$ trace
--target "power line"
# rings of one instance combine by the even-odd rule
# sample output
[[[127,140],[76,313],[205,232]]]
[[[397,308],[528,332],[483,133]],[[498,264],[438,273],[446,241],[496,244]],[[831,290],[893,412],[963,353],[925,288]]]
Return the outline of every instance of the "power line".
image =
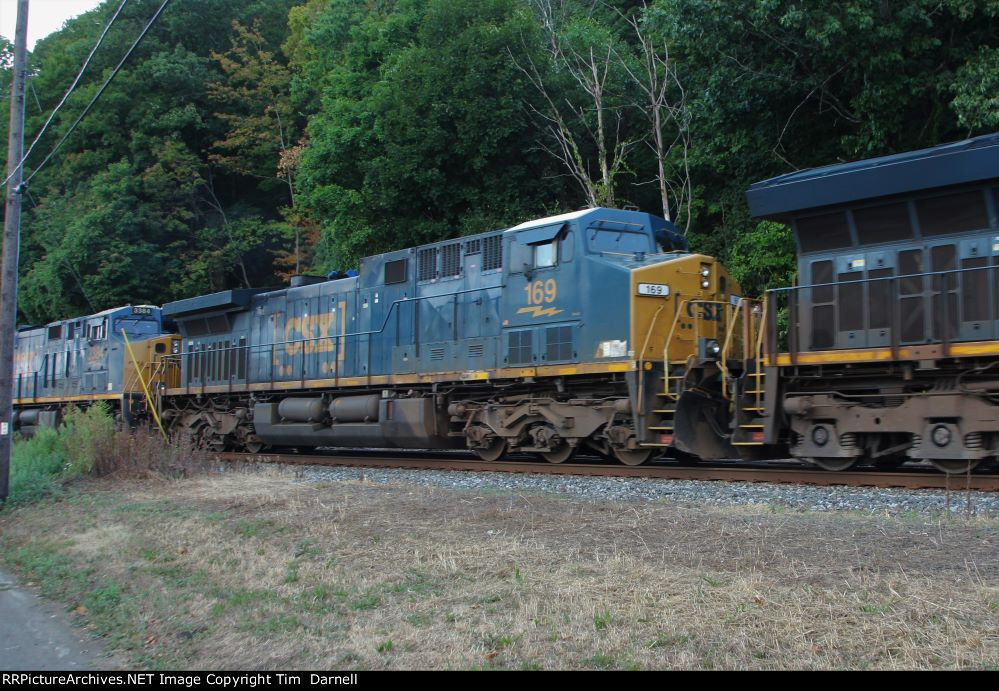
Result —
[[[109,30],[121,12],[128,0],[121,0],[120,4],[110,19],[93,47],[84,62],[73,81],[59,102],[53,110],[18,163],[15,169],[20,169],[44,134],[56,115],[72,93],[89,65],[93,57],[102,44]],[[13,169],[0,186],[5,185],[14,175]],[[36,103],[38,100],[37,93],[35,93]],[[34,88],[32,84],[32,92]]]
[[[164,0],[124,56],[111,73],[91,100],[73,123],[69,129],[24,182],[25,185],[30,182],[59,149],[89,112],[134,51],[139,44],[148,33],[171,0]]]

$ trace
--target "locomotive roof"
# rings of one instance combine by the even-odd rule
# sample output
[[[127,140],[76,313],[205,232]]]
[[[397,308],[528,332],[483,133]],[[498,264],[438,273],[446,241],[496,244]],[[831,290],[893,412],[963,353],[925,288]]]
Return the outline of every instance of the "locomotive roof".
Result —
[[[758,182],[750,186],[745,194],[752,217],[783,220],[791,213],[809,209],[985,180],[999,177],[999,131],[965,140],[909,152],[798,171]]]

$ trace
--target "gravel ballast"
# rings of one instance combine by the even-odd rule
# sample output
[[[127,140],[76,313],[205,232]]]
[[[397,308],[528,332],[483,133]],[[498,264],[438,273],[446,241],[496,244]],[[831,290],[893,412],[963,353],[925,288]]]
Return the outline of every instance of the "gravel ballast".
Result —
[[[929,490],[884,489],[879,488],[730,482],[644,479],[463,471],[415,470],[406,469],[310,466],[300,469],[305,481],[320,483],[364,480],[370,483],[403,484],[469,491],[545,493],[597,501],[662,501],[689,505],[762,506],[798,511],[841,511],[894,515],[908,513],[930,516],[946,514],[999,518],[999,493]]]

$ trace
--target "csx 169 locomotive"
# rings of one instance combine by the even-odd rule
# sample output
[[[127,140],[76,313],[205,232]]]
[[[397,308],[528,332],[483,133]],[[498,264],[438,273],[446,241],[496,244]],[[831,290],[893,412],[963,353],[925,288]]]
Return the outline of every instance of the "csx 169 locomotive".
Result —
[[[162,313],[178,325],[183,341],[180,386],[167,389],[165,419],[212,448],[317,447],[469,448],[485,459],[497,459],[508,451],[536,453],[557,464],[584,446],[628,464],[640,464],[661,448],[671,445],[680,379],[719,393],[717,356],[739,287],[713,258],[683,251],[663,220],[643,213],[599,208],[540,219],[507,229],[364,258],[358,276],[330,280],[299,277],[283,290],[233,290],[166,304]]]

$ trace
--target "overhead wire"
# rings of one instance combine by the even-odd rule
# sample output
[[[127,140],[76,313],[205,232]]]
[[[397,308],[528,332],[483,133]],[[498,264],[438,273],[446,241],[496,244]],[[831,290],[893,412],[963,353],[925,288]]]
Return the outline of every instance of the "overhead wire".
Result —
[[[8,174],[0,186],[5,185],[24,164],[61,108],[72,94],[115,21],[128,1],[122,0],[107,23],[94,46],[89,53],[73,81],[51,113],[17,164]],[[33,84],[30,84],[40,111],[41,107],[36,93]]]
[[[144,27],[142,31],[87,105],[59,141],[22,184],[27,184],[38,174],[61,147],[90,111],[135,50],[154,25],[171,0],[164,0]]]

